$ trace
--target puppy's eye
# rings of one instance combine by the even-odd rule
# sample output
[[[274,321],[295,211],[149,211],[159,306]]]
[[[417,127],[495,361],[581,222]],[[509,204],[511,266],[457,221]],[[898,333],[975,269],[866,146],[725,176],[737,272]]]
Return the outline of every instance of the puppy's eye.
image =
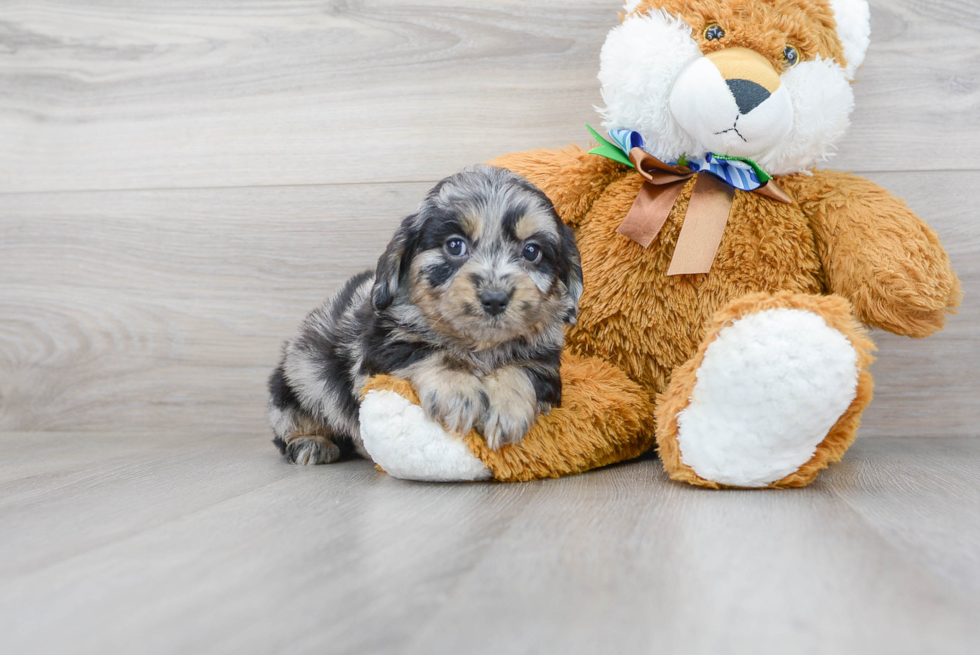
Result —
[[[716,24],[711,24],[704,29],[703,36],[708,41],[719,40],[724,37],[726,33],[720,25]]]
[[[786,65],[789,68],[795,67],[800,61],[800,55],[798,50],[792,46],[786,46],[783,52],[783,58]]]
[[[468,252],[468,247],[466,241],[458,237],[453,237],[446,241],[445,246],[445,250],[449,256],[456,258],[464,257]]]
[[[542,258],[542,250],[540,246],[536,244],[529,244],[524,247],[523,256],[525,260],[531,263],[536,264],[540,262]]]

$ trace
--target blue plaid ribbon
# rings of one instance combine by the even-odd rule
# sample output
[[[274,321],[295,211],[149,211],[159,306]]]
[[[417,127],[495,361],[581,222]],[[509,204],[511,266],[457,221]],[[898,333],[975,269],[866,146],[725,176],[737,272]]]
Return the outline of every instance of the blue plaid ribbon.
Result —
[[[709,172],[736,188],[745,191],[754,191],[764,185],[754,167],[744,161],[732,159],[720,159],[710,152],[703,158],[688,157],[679,162],[668,162],[672,165],[688,166],[693,172]],[[643,149],[644,145],[643,137],[637,132],[624,129],[617,129],[609,132],[614,143],[628,155],[636,147]]]

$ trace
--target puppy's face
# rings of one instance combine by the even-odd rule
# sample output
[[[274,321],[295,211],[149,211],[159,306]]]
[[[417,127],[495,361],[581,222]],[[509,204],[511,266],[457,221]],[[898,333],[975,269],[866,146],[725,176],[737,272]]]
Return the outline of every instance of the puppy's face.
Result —
[[[582,289],[582,273],[572,231],[561,223],[550,201],[524,178],[494,167],[480,166],[447,179],[433,189],[416,214],[406,219],[379,265],[374,300],[379,311],[398,301],[417,307],[431,329],[475,349],[484,350],[518,338],[530,336],[574,322]]]

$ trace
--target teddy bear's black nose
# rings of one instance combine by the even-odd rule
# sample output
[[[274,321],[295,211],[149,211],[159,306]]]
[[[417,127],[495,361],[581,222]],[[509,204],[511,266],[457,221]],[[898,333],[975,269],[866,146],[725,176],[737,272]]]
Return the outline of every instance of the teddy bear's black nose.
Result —
[[[743,79],[733,79],[727,80],[727,84],[735,99],[741,114],[748,114],[771,96],[771,93],[761,85],[751,81]]]
[[[479,299],[484,310],[488,314],[492,316],[497,316],[505,311],[511,298],[512,293],[502,290],[484,290],[479,293]]]

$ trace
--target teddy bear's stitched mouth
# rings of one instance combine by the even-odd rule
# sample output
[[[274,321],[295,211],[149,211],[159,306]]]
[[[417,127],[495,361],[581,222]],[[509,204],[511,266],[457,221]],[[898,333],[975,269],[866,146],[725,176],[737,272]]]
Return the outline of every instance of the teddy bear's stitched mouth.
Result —
[[[734,124],[732,128],[718,132],[714,133],[714,135],[722,135],[734,131],[737,136],[742,139],[743,142],[748,143],[748,140],[737,130],[738,119],[741,118],[741,113],[736,119]]]

